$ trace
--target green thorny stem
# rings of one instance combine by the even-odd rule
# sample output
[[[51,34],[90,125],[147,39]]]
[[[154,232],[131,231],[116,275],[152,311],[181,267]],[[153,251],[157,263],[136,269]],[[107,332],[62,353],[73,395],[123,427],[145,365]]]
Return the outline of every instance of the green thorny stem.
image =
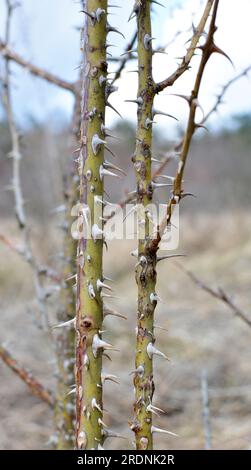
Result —
[[[104,124],[105,120],[107,67],[106,56],[107,18],[107,0],[87,0],[85,10],[85,22],[83,34],[83,46],[84,55],[82,101],[79,173],[80,179],[80,193],[79,230],[91,233],[89,237],[83,236],[79,239],[77,254],[77,290],[76,315],[76,449],[96,449],[101,448],[104,440],[102,389],[102,354],[107,344],[101,339],[103,319],[103,304],[101,291],[103,279],[103,223],[101,219],[94,220],[94,213],[98,210],[102,220],[103,176],[104,146],[105,133]]]
[[[149,235],[149,219],[144,210],[140,222],[144,226],[145,233],[143,238],[139,237],[138,250],[138,262],[136,266],[136,280],[138,287],[138,310],[136,356],[136,369],[134,381],[136,399],[134,406],[135,416],[131,428],[135,432],[137,449],[152,449],[152,414],[150,409],[154,391],[152,354],[149,349],[154,342],[154,311],[157,303],[155,298],[156,272],[156,255],[147,252],[147,242]],[[143,0],[137,14],[138,44],[138,64],[139,76],[137,101],[138,107],[138,120],[136,140],[136,150],[133,160],[136,174],[137,188],[137,203],[145,207],[151,203],[153,192],[151,172],[152,130],[153,111],[154,89],[152,74],[151,13],[151,4],[150,0]]]
[[[152,401],[154,392],[153,369],[153,356],[157,355],[166,358],[166,356],[155,348],[154,325],[154,312],[157,304],[156,277],[157,253],[162,236],[171,219],[172,205],[178,203],[184,195],[181,188],[185,163],[193,135],[198,125],[195,124],[195,115],[198,103],[198,95],[205,66],[211,54],[214,50],[213,37],[215,30],[215,21],[218,4],[218,0],[215,1],[214,10],[206,43],[202,48],[202,57],[194,88],[189,101],[190,111],[187,129],[183,142],[178,170],[174,184],[174,189],[168,207],[168,217],[164,219],[163,227],[158,227],[157,235],[151,238],[150,229],[149,212],[146,208],[151,202],[154,189],[151,172],[152,132],[152,122],[157,112],[153,109],[154,96],[174,83],[187,69],[203,30],[213,4],[213,0],[207,2],[201,21],[194,35],[190,46],[181,66],[177,69],[177,73],[160,83],[154,83],[152,76],[152,61],[151,4],[151,0],[142,0],[136,6],[135,12],[137,17],[138,29],[138,63],[139,83],[137,100],[138,108],[138,120],[136,140],[136,151],[133,159],[137,182],[137,203],[145,208],[139,217],[139,230],[144,226],[144,238],[140,234],[138,248],[138,262],[136,266],[136,280],[138,287],[138,298],[136,356],[134,379],[135,392],[134,417],[131,428],[135,433],[137,450],[148,450],[153,448],[153,432],[169,432],[154,427],[152,423],[152,414],[155,410]]]

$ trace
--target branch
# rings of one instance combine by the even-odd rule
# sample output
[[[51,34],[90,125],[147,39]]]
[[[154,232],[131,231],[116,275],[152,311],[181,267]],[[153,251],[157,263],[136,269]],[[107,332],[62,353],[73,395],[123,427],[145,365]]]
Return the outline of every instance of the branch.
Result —
[[[29,238],[29,228],[27,225],[27,220],[23,195],[21,184],[20,167],[20,163],[22,159],[22,155],[20,145],[20,135],[17,129],[12,104],[11,87],[10,80],[10,60],[7,56],[5,59],[5,75],[3,81],[3,101],[6,112],[7,120],[9,128],[12,148],[9,154],[13,161],[12,168],[12,175],[13,175],[11,187],[14,193],[15,205],[15,212],[23,240],[23,249],[19,251],[19,252],[30,265],[32,269],[35,289],[41,317],[43,320],[48,331],[50,331],[46,307],[46,293],[40,281],[39,268],[33,255]],[[5,30],[6,38],[5,37],[7,46],[10,40],[11,26],[11,21],[14,10],[17,5],[12,4],[11,0],[6,0],[7,13]]]
[[[201,36],[202,35],[212,7],[215,0],[208,0],[202,16],[200,21],[198,27],[194,29],[194,34],[191,40],[191,42],[186,54],[183,58],[181,63],[178,67],[175,72],[171,74],[168,78],[156,84],[155,87],[156,93],[163,91],[167,87],[173,85],[176,81],[189,67],[189,65],[195,53],[195,50],[197,46]]]
[[[205,450],[209,450],[212,448],[211,437],[210,411],[209,404],[209,395],[208,384],[207,371],[203,370],[201,374],[201,386],[202,408],[202,414],[204,430],[205,440]]]
[[[127,63],[130,58],[130,53],[126,54],[129,51],[131,51],[136,41],[137,37],[137,31],[136,31],[133,36],[130,42],[126,48],[125,51],[125,57],[124,54],[120,60],[120,64],[111,83],[114,84],[121,76],[122,72],[124,69]]]
[[[222,102],[223,97],[231,86],[237,81],[242,78],[242,77],[247,76],[251,69],[251,65],[249,65],[242,71],[231,79],[223,86],[221,91],[218,95],[214,105],[208,112],[204,117],[203,121],[203,124],[207,121],[214,112],[216,112],[219,106]]]
[[[180,264],[176,263],[176,264],[194,283],[200,288],[209,294],[213,297],[224,302],[233,312],[240,319],[245,322],[245,324],[251,327],[251,319],[249,319],[248,315],[235,304],[230,298],[228,294],[226,294],[224,290],[220,287],[218,289],[214,289],[206,284],[198,278],[195,274],[181,266]]]
[[[77,89],[75,83],[71,83],[64,80],[39,67],[38,67],[27,61],[22,57],[10,48],[7,42],[0,41],[0,51],[5,58],[12,61],[21,66],[27,70],[32,74],[49,82],[68,91],[70,91],[75,94],[77,93]]]
[[[183,191],[182,186],[184,172],[189,151],[193,136],[196,130],[201,127],[201,123],[197,124],[195,123],[196,111],[199,105],[198,101],[198,97],[201,86],[203,75],[207,64],[211,56],[215,52],[221,51],[216,49],[214,42],[214,36],[216,29],[215,25],[219,2],[219,0],[215,0],[213,12],[206,40],[204,45],[200,47],[202,51],[200,63],[196,77],[194,87],[190,97],[181,95],[189,104],[189,116],[185,134],[181,149],[179,163],[175,178],[174,177],[173,189],[168,203],[166,216],[157,228],[157,231],[149,242],[149,248],[150,252],[156,252],[167,227],[170,225],[172,215],[173,207],[179,204],[182,199],[188,195]]]
[[[20,365],[6,349],[2,346],[0,346],[0,357],[4,363],[24,381],[31,391],[33,395],[46,403],[53,409],[54,403],[54,398],[51,391],[47,390],[27,369]]]

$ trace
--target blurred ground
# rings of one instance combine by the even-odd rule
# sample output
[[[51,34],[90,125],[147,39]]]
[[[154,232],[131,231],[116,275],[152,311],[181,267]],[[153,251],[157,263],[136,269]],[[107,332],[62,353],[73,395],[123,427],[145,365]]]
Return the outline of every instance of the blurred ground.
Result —
[[[251,444],[251,369],[250,330],[223,305],[198,289],[171,261],[163,261],[158,270],[158,292],[162,302],[157,306],[156,323],[168,329],[168,333],[157,329],[157,347],[168,355],[170,362],[160,359],[155,360],[155,377],[156,385],[155,404],[167,411],[166,415],[155,419],[155,424],[178,434],[179,438],[156,436],[155,447],[161,449],[202,449],[204,442],[201,412],[200,381],[201,369],[206,367],[208,371],[211,400],[210,405],[214,449],[248,449]],[[189,256],[181,262],[214,287],[221,285],[229,293],[233,294],[236,302],[250,315],[251,213],[239,211],[206,215],[199,213],[182,216],[180,252],[184,252]],[[121,380],[121,385],[106,384],[105,407],[109,412],[104,420],[114,429],[128,437],[128,441],[113,440],[108,444],[112,448],[131,448],[132,434],[126,425],[132,413],[133,391],[130,372],[133,368],[136,292],[133,279],[134,261],[128,254],[136,245],[132,242],[110,242],[106,262],[106,274],[116,279],[115,292],[122,298],[111,303],[128,317],[128,321],[106,320],[107,337],[121,350],[113,353],[113,363],[105,360],[105,369],[117,374]],[[1,330],[0,341],[7,343],[9,349],[49,387],[54,387],[53,369],[53,351],[45,334],[38,329],[35,323],[35,304],[30,304],[33,294],[29,271],[14,253],[0,245],[1,263],[0,269],[1,319]],[[22,382],[4,365],[0,362],[0,389],[1,416],[0,449],[45,449],[48,440],[53,432],[53,417],[47,406],[32,396]],[[46,250],[55,243],[55,234],[52,230],[45,246],[44,237],[35,226],[39,249]],[[3,227],[7,231],[12,230],[12,224],[8,223]]]

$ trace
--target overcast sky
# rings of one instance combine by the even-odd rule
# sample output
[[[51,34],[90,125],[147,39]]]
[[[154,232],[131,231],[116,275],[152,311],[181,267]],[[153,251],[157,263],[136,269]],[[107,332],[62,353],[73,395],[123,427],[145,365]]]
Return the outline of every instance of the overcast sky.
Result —
[[[80,55],[79,50],[79,32],[77,27],[81,25],[82,19],[79,2],[72,0],[21,0],[22,6],[16,11],[12,29],[12,45],[15,50],[34,63],[68,80],[73,80],[77,78]],[[250,34],[251,0],[232,1],[228,0],[220,0],[220,4],[216,40],[217,45],[229,55],[234,63],[235,68],[223,57],[215,54],[207,67],[200,98],[203,108],[207,111],[214,102],[215,96],[225,82],[251,63],[251,45]],[[71,93],[65,92],[38,79],[31,78],[28,73],[14,66],[12,80],[16,115],[23,124],[33,120],[38,121],[50,121],[56,126],[71,115],[72,107]],[[187,31],[193,20],[196,25],[206,0],[161,0],[166,4],[166,8],[156,7],[153,16],[153,34],[156,46],[166,44],[172,40],[176,32],[182,30]],[[251,81],[244,77],[230,89],[226,96],[225,105],[221,107],[220,113],[211,121],[215,128],[222,127],[232,115],[251,111]],[[134,0],[112,0],[112,4],[121,5],[122,9],[113,9],[109,20],[111,24],[116,24],[126,37],[126,41],[116,34],[110,34],[109,41],[118,47],[109,50],[116,56],[120,54],[133,33],[136,21],[127,22]],[[185,42],[192,35],[186,31],[167,49],[168,55],[159,54],[154,56],[154,80],[162,80],[175,69],[177,60],[185,51]],[[134,105],[125,103],[124,99],[136,98],[137,75],[126,71],[118,84],[121,92],[113,95],[111,101],[126,119],[134,119],[136,110]],[[187,106],[182,100],[169,95],[167,90],[156,99],[156,106],[178,117],[182,125],[187,115]],[[172,90],[172,93],[189,93],[194,79],[194,72],[188,72],[180,79]],[[0,0],[0,37],[4,38],[4,0]],[[160,116],[159,123],[163,130],[168,129],[172,132],[173,123]],[[109,125],[116,117],[113,112],[108,111],[107,121]],[[136,69],[133,62],[128,66],[128,70]],[[194,58],[193,63],[195,69],[199,58]]]

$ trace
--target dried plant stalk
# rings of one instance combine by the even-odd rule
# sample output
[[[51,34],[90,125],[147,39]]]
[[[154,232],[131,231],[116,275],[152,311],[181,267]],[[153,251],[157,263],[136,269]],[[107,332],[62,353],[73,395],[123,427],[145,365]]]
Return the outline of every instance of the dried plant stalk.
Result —
[[[47,389],[37,380],[32,373],[21,365],[17,361],[4,346],[0,346],[0,357],[6,365],[22,379],[27,385],[33,394],[41,400],[48,404],[52,409],[55,404],[55,400],[51,392]]]

